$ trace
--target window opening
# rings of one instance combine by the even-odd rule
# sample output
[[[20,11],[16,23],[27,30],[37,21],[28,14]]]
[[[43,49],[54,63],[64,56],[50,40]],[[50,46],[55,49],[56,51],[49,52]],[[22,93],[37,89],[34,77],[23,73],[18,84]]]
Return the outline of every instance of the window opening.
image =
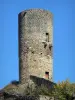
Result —
[[[45,72],[45,75],[46,79],[49,79],[49,72]]]
[[[49,42],[49,33],[46,33],[46,41]]]

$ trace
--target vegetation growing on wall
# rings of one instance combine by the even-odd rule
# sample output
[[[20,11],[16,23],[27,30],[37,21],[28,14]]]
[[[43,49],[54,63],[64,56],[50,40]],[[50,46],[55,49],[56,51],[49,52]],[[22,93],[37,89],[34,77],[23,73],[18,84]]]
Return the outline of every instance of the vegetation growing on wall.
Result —
[[[68,80],[60,82],[59,82],[55,85],[53,85],[55,86],[51,89],[46,88],[44,85],[41,85],[41,87],[35,86],[37,87],[33,90],[30,86],[30,88],[26,90],[27,95],[34,95],[38,96],[41,95],[45,95],[56,98],[59,100],[73,100],[73,93],[75,93],[75,82],[74,84],[69,82]]]
[[[26,87],[28,88],[23,89],[25,88],[20,88],[17,86],[12,84],[5,87],[4,90],[6,90],[9,94],[9,92],[13,93],[10,91],[15,91],[15,93],[19,93],[22,92],[21,95],[23,92],[23,95],[27,96],[25,95],[30,96],[39,97],[39,95],[44,95],[56,98],[58,98],[54,100],[74,100],[73,97],[73,93],[75,93],[75,83],[71,83],[67,80],[65,81],[59,82],[51,88],[50,89],[48,88],[44,85],[39,86],[35,85],[34,89],[32,86],[33,85]]]

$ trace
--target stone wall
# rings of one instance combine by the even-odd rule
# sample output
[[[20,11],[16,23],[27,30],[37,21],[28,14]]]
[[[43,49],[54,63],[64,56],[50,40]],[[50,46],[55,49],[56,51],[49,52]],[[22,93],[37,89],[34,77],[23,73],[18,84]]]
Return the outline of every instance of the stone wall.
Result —
[[[40,95],[39,100],[54,100],[54,97],[44,96],[46,95]]]
[[[54,85],[55,85],[57,84],[50,81],[43,78],[41,78],[34,76],[30,76],[30,78],[36,85],[37,86],[41,87],[42,85],[46,87],[46,88],[50,90],[51,89],[52,89]]]
[[[30,76],[31,75],[36,76],[42,78],[48,79],[48,80],[52,81],[53,67],[52,49],[53,44],[52,43],[52,14],[48,11],[40,9],[33,9],[29,10],[26,10],[20,13],[19,16],[19,68],[20,82],[23,83],[29,82]],[[45,76],[46,72],[48,73],[49,77],[46,75]]]

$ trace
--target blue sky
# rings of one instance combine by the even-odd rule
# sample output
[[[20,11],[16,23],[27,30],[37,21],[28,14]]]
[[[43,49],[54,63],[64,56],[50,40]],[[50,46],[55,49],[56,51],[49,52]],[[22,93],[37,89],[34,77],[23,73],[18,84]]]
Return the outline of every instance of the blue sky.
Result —
[[[53,14],[53,41],[54,49],[53,53],[54,57],[54,61],[53,68],[54,66],[53,78],[54,82],[56,82],[68,79],[72,82],[75,82],[75,46],[75,0],[0,0],[0,88],[2,88],[13,80],[18,80],[19,78],[19,74],[18,69],[19,71],[18,60],[18,13],[22,11],[23,10],[33,8],[40,8],[48,10],[52,12]]]

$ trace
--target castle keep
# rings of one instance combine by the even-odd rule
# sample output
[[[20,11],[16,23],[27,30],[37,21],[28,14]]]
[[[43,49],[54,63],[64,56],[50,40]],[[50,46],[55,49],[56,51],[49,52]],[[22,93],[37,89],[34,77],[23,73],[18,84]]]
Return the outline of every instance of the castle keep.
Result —
[[[23,84],[27,82],[29,82],[31,74],[33,76],[37,76],[37,77],[46,79],[52,81],[53,68],[53,64],[52,49],[53,45],[52,44],[52,38],[53,40],[52,34],[53,36],[52,32],[53,28],[52,23],[52,14],[48,11],[40,9],[29,9],[31,10],[26,10],[18,14],[19,18],[18,17],[19,21],[19,74],[20,82]]]

